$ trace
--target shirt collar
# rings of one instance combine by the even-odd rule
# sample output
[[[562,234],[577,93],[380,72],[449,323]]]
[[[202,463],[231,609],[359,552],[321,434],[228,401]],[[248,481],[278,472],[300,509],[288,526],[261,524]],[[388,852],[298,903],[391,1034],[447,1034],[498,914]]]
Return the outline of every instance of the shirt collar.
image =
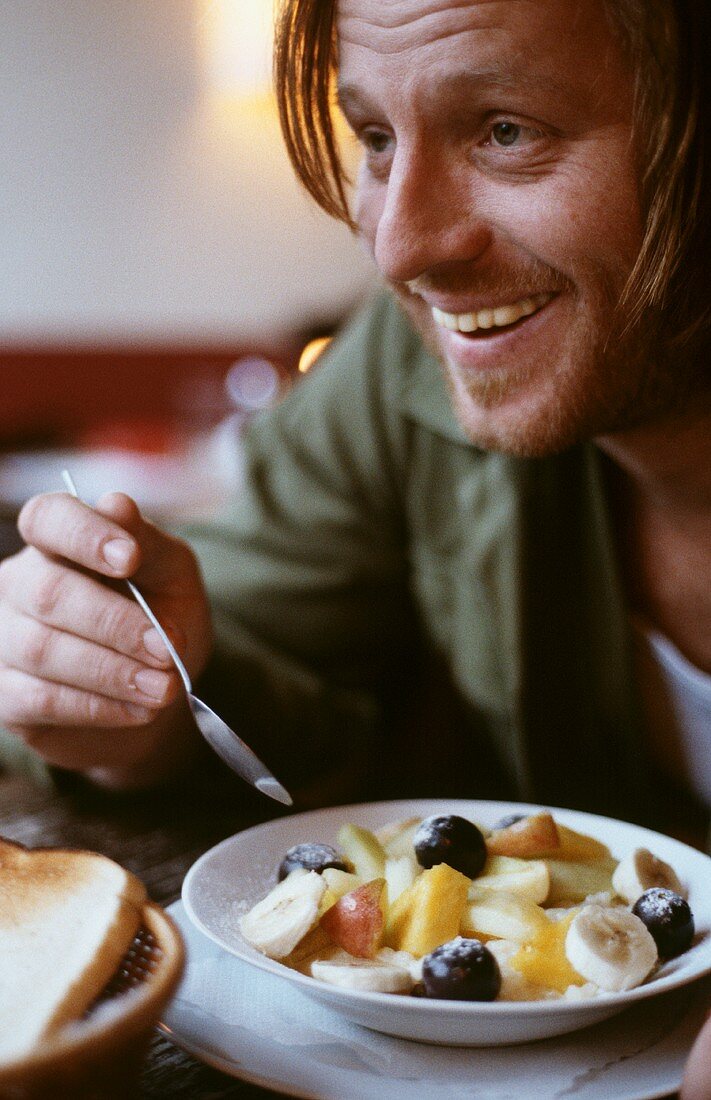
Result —
[[[399,311],[410,333],[407,350],[407,365],[401,391],[401,409],[406,417],[452,441],[469,447],[473,446],[457,421],[441,367],[434,356],[427,351],[402,310]]]

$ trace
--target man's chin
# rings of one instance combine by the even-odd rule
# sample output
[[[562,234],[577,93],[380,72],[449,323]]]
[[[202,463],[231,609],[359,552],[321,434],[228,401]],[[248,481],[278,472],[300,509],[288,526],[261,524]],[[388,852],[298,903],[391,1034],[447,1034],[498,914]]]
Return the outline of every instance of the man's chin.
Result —
[[[520,364],[501,371],[474,379],[445,356],[437,338],[437,331],[429,310],[420,299],[397,287],[393,287],[395,294],[428,351],[438,363],[445,380],[455,416],[462,430],[471,443],[482,449],[505,453],[518,457],[542,457],[558,453],[572,446],[582,438],[574,429],[573,424],[564,422],[556,393],[550,392],[547,401],[540,391],[540,379],[531,367]]]
[[[478,386],[474,392],[461,386],[449,368],[443,364],[455,416],[466,437],[477,447],[522,458],[542,458],[559,454],[585,442],[629,432],[677,417],[689,416],[689,399],[681,401],[682,384],[673,392],[666,377],[665,384],[614,394],[590,383],[589,387],[567,385],[565,375],[560,376],[556,389],[546,389],[536,392],[535,385],[528,385],[524,372],[483,388]],[[703,403],[703,390],[695,393],[696,403]]]
[[[530,418],[503,416],[490,409],[473,412],[470,404],[463,404],[454,399],[453,404],[455,416],[467,439],[474,445],[483,450],[497,452],[521,458],[542,458],[561,453],[581,442],[585,435],[561,424],[555,423],[555,418],[543,415]]]
[[[586,437],[585,427],[580,422],[581,409],[568,408],[555,392],[541,392],[540,383],[523,365],[503,374],[465,382],[457,368],[440,360],[455,416],[466,437],[479,448],[525,458],[539,458],[559,453],[572,447]]]

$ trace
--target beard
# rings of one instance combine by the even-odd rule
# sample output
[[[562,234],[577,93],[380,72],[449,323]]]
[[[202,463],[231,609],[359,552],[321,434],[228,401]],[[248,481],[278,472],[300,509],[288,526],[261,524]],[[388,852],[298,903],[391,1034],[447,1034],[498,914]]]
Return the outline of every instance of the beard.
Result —
[[[418,293],[463,291],[465,282],[426,275],[411,283],[391,287],[428,348],[441,366],[457,420],[469,440],[479,447],[523,457],[542,457],[558,453],[587,440],[623,432],[688,410],[699,395],[700,373],[692,364],[672,360],[664,345],[661,322],[650,317],[631,327],[622,296],[627,272],[605,272],[591,267],[571,281],[536,260],[476,282],[476,290],[484,299],[514,301],[530,294],[530,288],[550,290],[567,299],[570,322],[546,360],[511,362],[503,372],[476,372],[461,367],[441,350],[438,327]]]

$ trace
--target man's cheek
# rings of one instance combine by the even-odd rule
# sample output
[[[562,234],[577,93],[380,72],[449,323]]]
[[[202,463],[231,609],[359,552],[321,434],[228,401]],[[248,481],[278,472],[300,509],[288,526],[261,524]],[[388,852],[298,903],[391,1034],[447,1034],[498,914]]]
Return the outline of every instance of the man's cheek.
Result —
[[[577,166],[576,172],[570,167],[560,176],[558,200],[563,222],[567,231],[560,233],[559,249],[561,256],[579,262],[587,256],[611,270],[630,269],[641,244],[643,230],[638,196],[634,180],[622,168],[629,155],[623,156],[622,150],[608,150],[600,154],[609,169],[603,172],[594,157]]]
[[[366,180],[364,171],[362,167],[358,174],[353,202],[353,215],[359,234],[369,253],[373,257],[377,228],[385,204],[385,193]]]

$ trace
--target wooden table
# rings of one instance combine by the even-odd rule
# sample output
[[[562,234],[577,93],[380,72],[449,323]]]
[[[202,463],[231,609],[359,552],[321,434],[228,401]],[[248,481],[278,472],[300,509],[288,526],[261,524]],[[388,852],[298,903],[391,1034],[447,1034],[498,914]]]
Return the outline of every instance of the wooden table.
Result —
[[[230,774],[216,768],[215,773],[201,778],[196,785],[158,794],[134,796],[112,796],[68,783],[66,790],[39,786],[27,777],[0,772],[0,835],[32,847],[43,845],[88,848],[110,856],[141,877],[154,901],[166,906],[178,898],[184,874],[197,857],[215,843],[241,829],[277,815],[278,805],[251,791]],[[153,1039],[141,1083],[141,1097],[201,1100],[225,1098],[255,1098],[282,1095],[238,1081],[192,1059],[159,1034]]]

